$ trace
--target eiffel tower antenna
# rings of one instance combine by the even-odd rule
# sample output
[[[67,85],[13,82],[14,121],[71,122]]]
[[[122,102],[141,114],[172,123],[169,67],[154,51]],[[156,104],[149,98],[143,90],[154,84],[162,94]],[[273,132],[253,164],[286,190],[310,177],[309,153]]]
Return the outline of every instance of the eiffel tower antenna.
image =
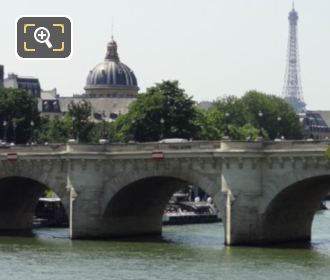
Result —
[[[114,40],[114,20],[112,17],[111,31],[111,39]]]

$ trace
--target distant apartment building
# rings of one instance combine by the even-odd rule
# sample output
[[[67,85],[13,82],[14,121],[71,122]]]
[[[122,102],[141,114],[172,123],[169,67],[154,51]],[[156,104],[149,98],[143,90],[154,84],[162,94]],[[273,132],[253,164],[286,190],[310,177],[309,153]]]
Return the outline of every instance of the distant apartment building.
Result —
[[[309,111],[311,110],[307,111],[303,122],[305,127],[305,133],[308,138],[321,139],[330,139],[330,111]]]
[[[35,97],[40,99],[41,93],[41,89],[39,81],[40,80],[34,77],[22,76],[13,73],[9,73],[7,78],[4,79],[4,87],[7,88],[16,88],[25,90]]]
[[[20,89],[25,90],[33,96],[37,98],[38,102],[38,108],[42,116],[47,116],[51,117],[57,116],[61,116],[62,114],[60,106],[59,97],[57,93],[56,89],[50,90],[45,91],[41,89],[40,83],[38,78],[34,77],[26,76],[22,76],[12,73],[10,73],[5,79],[4,70],[4,66],[0,64],[0,86],[4,86],[5,88],[9,88]]]

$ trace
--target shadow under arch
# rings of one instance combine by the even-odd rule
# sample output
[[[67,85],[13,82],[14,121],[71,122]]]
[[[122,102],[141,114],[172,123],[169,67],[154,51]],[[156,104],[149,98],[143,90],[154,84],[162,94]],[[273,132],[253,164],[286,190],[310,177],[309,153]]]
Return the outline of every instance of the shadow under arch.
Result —
[[[311,238],[312,226],[313,221],[316,211],[320,209],[320,204],[321,202],[330,190],[330,175],[325,175],[323,176],[311,177],[295,183],[287,187],[275,196],[267,207],[263,217],[263,235],[266,243],[302,242],[310,242]]]
[[[167,204],[174,193],[187,186],[194,183],[176,177],[168,176],[151,176],[132,182],[125,186],[115,193],[108,203],[103,215],[103,221],[102,225],[105,237],[122,237],[148,235],[160,235],[162,231],[162,217]],[[204,191],[203,186],[196,186]]]
[[[27,233],[31,231],[33,227],[33,219],[36,207],[39,199],[50,186],[48,186],[36,180],[24,177],[13,176],[11,177],[5,177],[0,179],[0,234],[16,234]],[[68,214],[67,209],[65,209],[66,215]]]

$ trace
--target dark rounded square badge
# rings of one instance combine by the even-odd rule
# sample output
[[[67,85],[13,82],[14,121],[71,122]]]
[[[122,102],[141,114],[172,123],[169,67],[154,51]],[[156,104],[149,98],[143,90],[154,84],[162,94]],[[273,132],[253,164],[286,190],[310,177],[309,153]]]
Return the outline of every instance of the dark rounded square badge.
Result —
[[[18,18],[16,25],[16,49],[18,57],[25,59],[68,59],[72,53],[72,24],[70,18],[63,16],[26,16]]]

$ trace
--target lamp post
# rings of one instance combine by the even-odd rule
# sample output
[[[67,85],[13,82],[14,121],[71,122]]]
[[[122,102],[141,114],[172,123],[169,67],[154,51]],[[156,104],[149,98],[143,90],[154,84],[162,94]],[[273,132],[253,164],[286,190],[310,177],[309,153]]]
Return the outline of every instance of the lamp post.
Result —
[[[104,118],[102,118],[102,138],[105,139],[106,139],[106,122]]]
[[[228,112],[225,112],[224,116],[225,118],[224,117],[225,125],[225,129],[224,138],[227,139],[229,138],[228,133],[228,119],[230,115]]]
[[[33,137],[34,139],[34,128],[35,124],[33,120],[30,122],[31,129],[30,142],[31,146],[33,143],[33,139],[34,141]]]
[[[282,117],[281,116],[277,116],[277,138],[280,139],[281,138],[280,131],[280,123],[282,119]]]
[[[164,137],[164,131],[163,133],[164,128],[165,127],[163,127],[165,122],[164,118],[161,118],[160,121],[160,132],[161,130],[160,135],[160,139],[161,141]]]
[[[132,133],[131,131],[131,137],[132,141],[135,141],[135,122],[137,121],[133,120],[131,122],[131,129]]]
[[[75,127],[75,122],[76,118],[74,116],[70,119],[72,119],[72,139],[76,139],[74,131]]]
[[[106,139],[106,114],[104,110],[102,112],[102,139]],[[89,116],[88,118],[88,122],[91,122],[92,120],[92,116]]]
[[[262,137],[263,136],[262,133],[262,128],[261,121],[263,116],[263,112],[261,111],[258,112],[259,122],[259,136]]]
[[[13,143],[16,144],[16,132],[17,124],[16,119],[13,119],[12,121],[13,135]]]
[[[6,143],[7,143],[7,124],[8,124],[6,120],[4,120],[3,123],[4,134],[3,135],[3,142]]]

